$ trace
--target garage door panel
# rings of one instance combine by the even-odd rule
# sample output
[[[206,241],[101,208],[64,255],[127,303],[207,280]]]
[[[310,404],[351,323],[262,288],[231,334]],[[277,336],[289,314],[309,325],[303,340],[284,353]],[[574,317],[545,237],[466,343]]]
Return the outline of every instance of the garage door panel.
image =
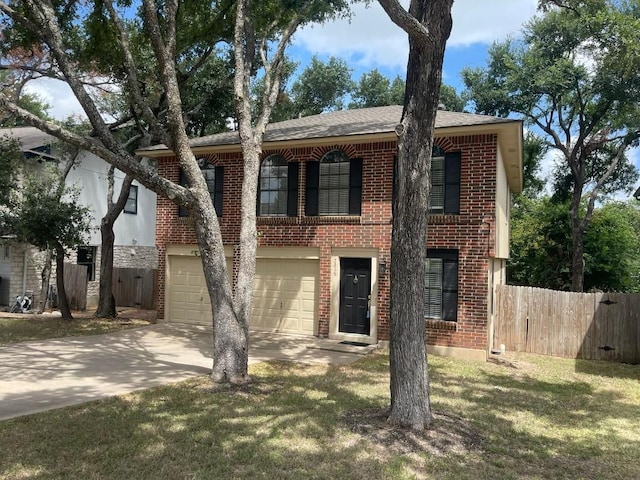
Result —
[[[289,333],[313,334],[316,322],[318,281],[319,269],[317,260],[277,259],[258,259],[256,265],[256,273],[254,281],[254,293],[253,314],[250,323],[252,328]],[[170,320],[180,322],[210,325],[211,320],[211,308],[200,259],[196,257],[178,256],[169,256],[170,280],[167,294]],[[232,272],[231,258],[227,260],[228,272]]]
[[[258,259],[256,265],[256,274],[254,282],[254,306],[251,327],[290,333],[314,334],[314,330],[317,306],[318,262],[311,260],[277,259]]]
[[[181,256],[169,256],[169,263],[170,283],[169,281],[167,296],[169,300],[168,308],[169,320],[182,323],[189,323],[203,325],[210,325],[212,316],[210,301],[203,272],[201,259],[197,257]],[[227,266],[228,272],[232,272],[232,264],[227,258]]]

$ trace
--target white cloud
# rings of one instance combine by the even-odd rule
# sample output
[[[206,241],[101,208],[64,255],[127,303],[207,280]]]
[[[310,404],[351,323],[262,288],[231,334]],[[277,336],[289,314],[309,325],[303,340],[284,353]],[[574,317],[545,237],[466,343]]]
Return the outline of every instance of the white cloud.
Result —
[[[67,84],[61,81],[45,78],[40,78],[29,82],[25,88],[25,92],[39,95],[43,100],[51,106],[49,113],[52,117],[59,120],[63,120],[71,116],[75,116],[79,115],[85,117],[82,108]]]
[[[465,46],[475,43],[491,44],[493,41],[519,35],[524,23],[530,19],[536,12],[537,0],[494,0],[481,2],[476,0],[455,0],[453,7],[453,30],[447,46]]]
[[[360,3],[353,7],[354,14],[351,20],[339,20],[320,25],[305,27],[295,35],[293,43],[313,53],[349,58],[353,62],[370,68],[379,66],[405,69],[408,53],[408,45],[405,32],[392,23],[384,11],[376,1],[367,8]],[[482,2],[475,0],[455,0],[453,7],[453,30],[447,45],[451,47],[464,47],[475,43],[490,44],[494,41],[518,34],[524,22],[531,18],[536,12],[536,0],[495,0]]]
[[[298,32],[293,39],[294,46],[301,48],[312,54],[332,55],[345,59],[353,66],[358,66],[366,69],[377,68],[387,68],[402,71],[407,67],[408,45],[405,32],[392,23],[378,3],[373,1],[368,9],[362,4],[353,5],[354,15],[351,20],[339,20],[325,24],[306,27]],[[489,1],[467,0],[455,0],[453,7],[453,30],[447,45],[450,48],[463,47],[478,43],[487,45],[496,40],[503,39],[510,35],[517,35],[525,21],[536,13],[536,0],[493,0]],[[84,115],[80,106],[68,87],[63,82],[41,79],[30,83],[28,91],[41,95],[52,107],[50,114],[57,119],[64,119],[71,115]],[[403,4],[408,4],[407,0],[403,0]]]

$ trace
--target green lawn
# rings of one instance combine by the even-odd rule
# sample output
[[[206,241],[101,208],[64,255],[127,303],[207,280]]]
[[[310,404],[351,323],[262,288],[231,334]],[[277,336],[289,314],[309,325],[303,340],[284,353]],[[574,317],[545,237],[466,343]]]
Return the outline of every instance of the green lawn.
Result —
[[[89,318],[75,318],[69,322],[57,317],[53,317],[49,315],[29,316],[0,317],[0,345],[25,341],[74,336],[95,335],[114,332],[120,330],[148,325],[149,321],[144,319],[128,318],[105,319]]]
[[[497,363],[478,363],[430,356],[431,396],[436,416],[433,431],[423,435],[406,434],[387,428],[379,411],[388,404],[388,355],[378,352],[353,365],[342,367],[305,366],[285,363],[259,364],[250,369],[255,382],[248,390],[213,389],[207,377],[65,409],[0,422],[0,478],[25,479],[257,479],[379,479],[400,478],[467,479],[640,479],[640,366],[521,356]]]

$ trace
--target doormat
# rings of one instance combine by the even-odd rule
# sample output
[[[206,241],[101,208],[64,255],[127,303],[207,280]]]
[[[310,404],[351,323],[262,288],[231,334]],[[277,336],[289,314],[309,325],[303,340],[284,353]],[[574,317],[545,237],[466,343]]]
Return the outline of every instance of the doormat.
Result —
[[[366,343],[361,342],[351,341],[342,341],[338,343],[341,344],[354,346],[361,347],[367,347],[371,345]]]

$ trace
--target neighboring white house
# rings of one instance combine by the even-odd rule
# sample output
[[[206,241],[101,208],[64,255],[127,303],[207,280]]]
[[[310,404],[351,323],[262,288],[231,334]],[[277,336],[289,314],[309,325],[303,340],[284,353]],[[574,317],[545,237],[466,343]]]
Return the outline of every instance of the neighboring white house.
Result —
[[[97,305],[101,237],[99,229],[100,221],[107,209],[107,173],[110,166],[97,156],[84,151],[79,154],[77,165],[67,177],[67,185],[74,185],[80,190],[80,202],[91,209],[93,229],[85,245],[78,247],[77,251],[72,253],[67,261],[88,266],[87,306]],[[126,268],[157,268],[157,250],[155,240],[156,212],[156,195],[134,181],[124,212],[120,215],[115,224],[114,266]],[[12,242],[10,238],[4,238],[0,244],[0,305],[9,305],[12,299],[26,291],[39,292],[40,288],[41,254],[31,246]],[[55,139],[33,127],[0,128],[0,137],[10,136],[20,140],[25,159],[33,159],[34,163],[45,161],[57,161]],[[124,177],[123,173],[116,169],[115,182],[116,196]]]

